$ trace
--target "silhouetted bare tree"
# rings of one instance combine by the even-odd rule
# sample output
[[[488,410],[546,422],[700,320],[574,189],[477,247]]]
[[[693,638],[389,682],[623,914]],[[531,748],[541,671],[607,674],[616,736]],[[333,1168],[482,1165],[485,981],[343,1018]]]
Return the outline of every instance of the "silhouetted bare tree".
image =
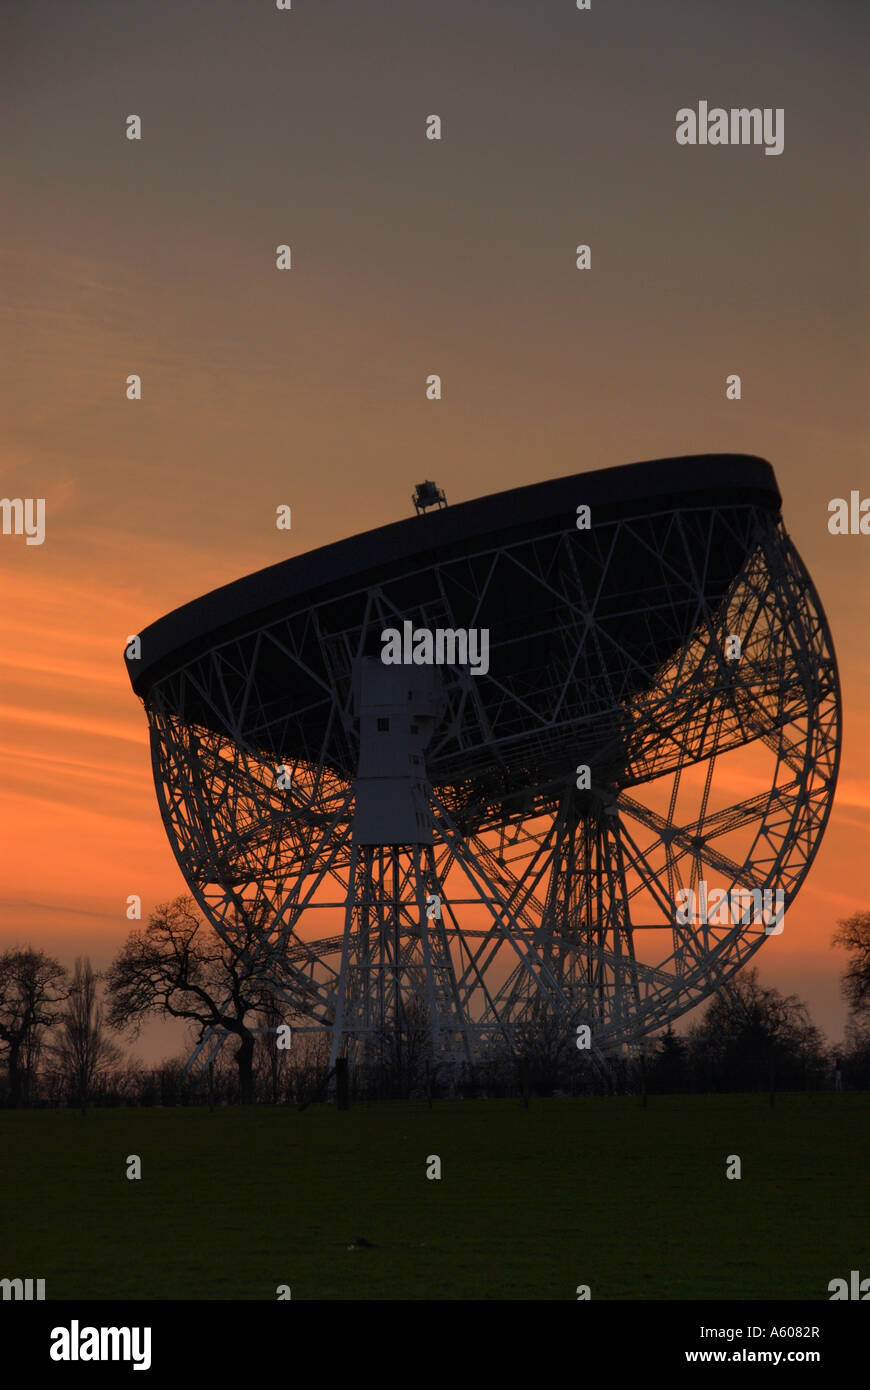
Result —
[[[857,912],[848,918],[840,920],[837,931],[833,935],[832,944],[843,947],[851,955],[842,979],[843,993],[855,1018],[864,1014],[870,1014],[870,912]]]
[[[181,897],[156,909],[145,928],[134,930],[108,972],[109,1022],[112,1027],[137,1034],[145,1017],[161,1015],[191,1020],[196,1025],[200,1041],[210,1029],[230,1033],[239,1041],[235,1054],[241,1101],[249,1104],[254,1098],[254,1061],[256,1019],[270,1004],[273,993],[271,982],[279,983],[287,968],[281,955],[266,955],[251,919],[239,915],[231,941],[224,941],[198,916],[193,898]]]
[[[826,1065],[822,1036],[810,1020],[806,1004],[795,996],[784,996],[774,988],[760,985],[757,969],[753,968],[740,973],[710,1003],[701,1022],[690,1029],[688,1036],[692,1065],[703,1080],[728,1089],[743,1089],[772,1084],[774,1076],[787,1084],[804,1083],[809,1069],[822,1071]]]
[[[28,1102],[31,1079],[41,1040],[42,1031],[54,1023],[68,992],[68,977],[65,969],[58,961],[30,948],[6,950],[0,957],[0,1042],[5,1046],[10,1104],[16,1106]]]
[[[98,983],[101,977],[93,970],[89,959],[78,957],[76,962],[66,1005],[58,1020],[57,1029],[50,1050],[65,1087],[84,1111],[94,1085],[121,1059],[121,1050],[108,1036],[103,1014],[103,1008],[98,998]]]
[[[272,1104],[278,1104],[282,1093],[282,1085],[288,1068],[289,1050],[281,1046],[281,1035],[278,1030],[288,1022],[288,1012],[285,1004],[276,994],[266,992],[260,1015],[264,1030],[261,1034],[260,1057],[266,1074],[264,1079],[266,1084],[263,1088]]]
[[[569,1025],[551,1009],[542,1004],[534,1009],[530,1017],[516,1028],[514,1035],[514,1047],[521,1066],[525,1064],[528,1068],[528,1079],[531,1087],[538,1095],[550,1095],[567,1073],[569,1061],[573,1060],[573,1050],[575,1046],[575,1034],[569,1031]]]

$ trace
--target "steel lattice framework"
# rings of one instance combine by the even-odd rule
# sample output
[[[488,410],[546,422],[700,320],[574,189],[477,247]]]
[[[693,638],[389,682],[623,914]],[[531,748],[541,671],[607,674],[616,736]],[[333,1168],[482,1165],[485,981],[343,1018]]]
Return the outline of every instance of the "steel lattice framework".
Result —
[[[752,486],[690,485],[688,463],[675,489],[673,460],[663,486],[607,487],[586,531],[561,499],[595,494],[588,474],[557,482],[536,515],[485,527],[476,515],[459,542],[451,508],[386,529],[431,526],[422,544],[328,584],[320,581],[173,641],[136,685],[146,704],[159,809],[179,864],[203,912],[223,937],[254,924],[265,975],[278,952],[288,965],[281,993],[297,1019],[332,1030],[334,1055],[380,1056],[423,1031],[430,1055],[475,1058],[490,1037],[511,1041],[545,1015],[570,1033],[587,1022],[600,1055],[637,1043],[724,986],[767,939],[758,919],[682,925],[674,906],[682,888],[780,891],[788,909],[812,862],[831,808],[840,752],[840,699],[832,642],[814,586],[783,526],[770,467],[753,460]],[[429,808],[428,823],[411,843],[362,844],[354,826],[361,753],[359,671],[379,653],[382,633],[410,619],[416,629],[489,629],[489,671],[443,666],[419,772]],[[730,659],[728,639],[737,636],[741,654]]]

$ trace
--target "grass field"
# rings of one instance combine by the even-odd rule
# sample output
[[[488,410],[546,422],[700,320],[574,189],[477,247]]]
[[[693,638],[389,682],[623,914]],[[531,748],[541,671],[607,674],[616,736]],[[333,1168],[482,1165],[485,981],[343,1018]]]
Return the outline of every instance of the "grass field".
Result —
[[[796,1094],[778,1096],[772,1110],[765,1096],[651,1097],[645,1110],[635,1098],[500,1101],[379,1104],[339,1113],[333,1107],[103,1110],[0,1112],[0,1277],[45,1277],[47,1298],[275,1299],[277,1285],[290,1285],[293,1299],[575,1299],[578,1284],[589,1284],[593,1299],[828,1298],[827,1284],[855,1268],[870,1276],[870,1095]],[[135,1153],[143,1160],[141,1181],[126,1179],[126,1159]],[[441,1181],[426,1179],[426,1158],[436,1153],[442,1161]],[[742,1180],[725,1180],[727,1155],[742,1159]],[[347,1249],[361,1235],[373,1248]]]

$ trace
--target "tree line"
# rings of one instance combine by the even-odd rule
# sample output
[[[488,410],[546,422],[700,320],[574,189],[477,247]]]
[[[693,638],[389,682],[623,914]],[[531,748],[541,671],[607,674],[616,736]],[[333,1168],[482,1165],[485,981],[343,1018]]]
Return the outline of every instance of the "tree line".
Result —
[[[278,950],[267,960],[250,924],[240,920],[229,942],[217,936],[197,913],[193,899],[184,896],[157,908],[145,926],[133,930],[107,971],[98,974],[86,958],[78,958],[71,973],[53,958],[29,946],[0,953],[0,1106],[231,1104],[261,1102],[304,1106],[327,1095],[329,1033],[293,1029],[292,1048],[281,1047],[282,1026],[289,1021],[280,986],[290,982],[289,966]],[[867,911],[841,921],[831,943],[844,948],[849,959],[841,982],[849,1010],[844,1042],[831,1048],[811,1021],[805,1002],[761,984],[756,969],[744,970],[711,999],[701,1019],[681,1035],[668,1028],[630,1056],[611,1058],[603,1075],[550,1014],[542,1012],[517,1029],[511,1041],[494,1039],[474,1067],[450,1068],[429,1053],[426,1005],[419,999],[407,1005],[400,1029],[381,1038],[377,1065],[350,1071],[350,1094],[359,1098],[451,1095],[586,1094],[599,1092],[656,1093],[836,1088],[870,1089],[870,915]],[[148,1018],[177,1018],[189,1024],[192,1045],[203,1044],[202,1066],[188,1068],[189,1054],[153,1067],[123,1052],[121,1038],[134,1040]],[[209,1062],[209,1050],[221,1039],[225,1044]]]

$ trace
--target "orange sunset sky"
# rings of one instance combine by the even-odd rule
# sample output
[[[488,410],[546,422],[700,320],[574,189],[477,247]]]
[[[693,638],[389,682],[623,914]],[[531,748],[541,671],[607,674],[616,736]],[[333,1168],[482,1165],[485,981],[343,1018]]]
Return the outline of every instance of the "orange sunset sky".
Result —
[[[598,4],[582,14],[568,0],[304,4],[279,12],[267,3],[10,3],[1,21],[4,229],[2,252],[2,495],[47,499],[45,544],[0,535],[0,844],[0,948],[27,941],[70,962],[81,952],[103,967],[124,942],[126,895],[141,893],[145,912],[185,889],[156,810],[144,717],[121,660],[125,638],[172,608],[256,568],[410,513],[412,484],[433,477],[453,502],[563,474],[674,454],[735,450],[767,457],[777,473],[786,525],[817,584],[832,630],[844,694],[844,748],[836,803],[821,850],[785,926],[755,957],[764,981],[808,999],[813,1018],[833,1039],[842,1036],[841,955],[828,946],[837,919],[870,903],[863,872],[870,858],[870,537],[829,535],[828,501],[856,489],[868,497],[868,10],[847,0]],[[674,113],[696,103],[784,108],[785,149],[678,147]],[[150,1029],[145,1045],[155,1057],[175,1049],[175,1037]],[[425,378],[440,373],[444,399],[426,401]],[[275,247],[292,246],[293,270],[275,270]],[[727,374],[741,374],[743,399],[725,400]],[[292,506],[292,532],[276,531],[277,505]],[[425,140],[428,114],[441,114],[443,140]],[[576,270],[574,247],[591,245],[592,270]],[[142,376],[142,401],[125,399],[128,374]],[[128,114],[142,117],[142,141],[124,138]]]

